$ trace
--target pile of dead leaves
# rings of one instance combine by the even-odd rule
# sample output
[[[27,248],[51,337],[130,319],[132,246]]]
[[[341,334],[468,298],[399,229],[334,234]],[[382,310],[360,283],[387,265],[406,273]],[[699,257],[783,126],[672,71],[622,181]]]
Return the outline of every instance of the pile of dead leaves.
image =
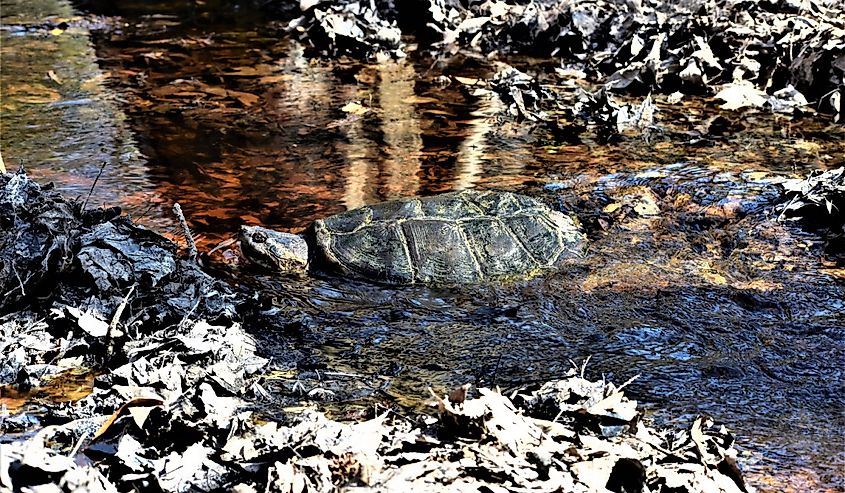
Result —
[[[0,473],[0,485],[10,488],[56,485],[63,491],[118,491],[145,490],[153,486],[158,491],[185,491],[192,487],[213,489],[225,485],[232,475],[208,456],[220,454],[220,444],[245,424],[250,414],[241,410],[248,404],[243,398],[264,395],[254,376],[268,361],[255,355],[252,339],[237,326],[219,326],[193,321],[162,330],[151,336],[134,338],[121,349],[128,362],[97,378],[92,394],[73,404],[53,405],[45,412],[50,421],[64,423],[30,430],[37,420],[27,420],[20,416],[0,418],[0,427],[11,441],[2,447],[4,469]],[[11,433],[30,432],[16,440]]]
[[[296,34],[309,45],[318,50],[323,56],[334,57],[345,55],[364,60],[385,60],[404,57],[404,45],[401,40],[401,32],[394,22],[387,21],[370,2],[356,1],[347,2],[326,2],[302,1],[300,7],[303,12],[302,16],[290,22],[288,29]]]
[[[224,344],[214,350],[208,349],[195,365],[182,368],[187,382],[167,378],[168,372],[145,374],[144,365],[130,365],[115,373],[111,389],[102,389],[76,406],[90,413],[99,399],[106,399],[108,409],[118,402],[126,402],[117,411],[44,428],[33,436],[6,444],[2,450],[0,484],[10,488],[56,485],[63,491],[134,491],[148,489],[169,492],[230,490],[280,492],[330,491],[340,488],[356,487],[374,491],[510,491],[627,492],[632,491],[747,492],[735,460],[732,435],[700,417],[685,430],[657,431],[643,424],[635,403],[610,383],[588,381],[571,370],[566,378],[507,397],[493,390],[478,389],[479,398],[435,398],[439,417],[413,419],[385,415],[359,423],[338,423],[310,410],[286,416],[288,423],[256,423],[249,412],[240,410],[245,380],[225,381],[214,368],[243,354]],[[210,330],[199,322],[193,330]]]
[[[824,228],[835,234],[845,234],[845,173],[845,166],[826,171],[815,170],[805,179],[788,180],[783,185],[785,203],[781,206],[779,219],[789,221],[796,221],[802,224],[815,229]]]
[[[505,105],[509,114],[518,120],[539,121],[546,120],[547,116],[540,109],[542,101],[553,97],[552,93],[541,86],[536,79],[510,66],[505,66],[487,82],[494,93],[495,92]]]
[[[543,0],[529,3],[488,0],[465,7],[452,0],[431,0],[431,27],[443,36],[436,46],[445,53],[455,53],[461,49],[477,50],[487,55],[501,51],[559,57],[564,65],[579,67],[596,82],[605,83],[610,89],[642,94],[649,92],[696,94],[717,94],[726,108],[767,107],[774,111],[789,112],[808,103],[805,93],[818,102],[842,84],[845,67],[845,7],[834,0],[816,0],[801,2],[749,2],[738,0],[704,0],[693,2],[612,2],[606,1],[566,2]]]
[[[190,316],[214,319],[232,319],[234,312],[233,295],[225,284],[208,276],[194,263],[179,256],[173,243],[119,215],[120,209],[86,210],[84,202],[67,201],[50,187],[42,187],[21,173],[0,175],[0,251],[4,260],[0,265],[0,284],[5,294],[0,303],[0,334],[4,335],[0,349],[0,384],[12,384],[23,389],[41,385],[46,378],[72,367],[95,367],[121,360],[121,347],[144,334],[181,322]]]
[[[483,81],[471,80],[472,95],[482,97],[497,97],[502,103],[502,109],[497,116],[519,122],[539,123],[550,127],[558,137],[564,134],[564,140],[577,140],[578,136],[588,130],[594,131],[600,143],[612,142],[624,137],[641,138],[648,142],[653,135],[661,135],[664,130],[655,123],[656,107],[649,94],[638,104],[620,103],[605,86],[594,92],[588,92],[580,89],[574,90],[541,84],[538,79],[506,64],[501,64],[502,68],[486,82],[486,88],[474,87]]]

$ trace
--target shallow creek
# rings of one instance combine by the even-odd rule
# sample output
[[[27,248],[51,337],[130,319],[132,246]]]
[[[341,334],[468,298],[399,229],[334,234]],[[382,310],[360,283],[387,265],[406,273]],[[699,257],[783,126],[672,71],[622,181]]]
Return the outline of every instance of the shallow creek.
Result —
[[[455,289],[387,288],[338,278],[276,279],[259,275],[244,281],[268,294],[273,309],[308,323],[294,344],[289,333],[261,333],[271,351],[304,344],[314,367],[367,376],[373,385],[358,394],[406,404],[426,398],[428,384],[440,389],[468,382],[507,388],[552,379],[589,355],[588,374],[622,382],[639,375],[627,388],[659,421],[685,423],[698,412],[712,415],[737,433],[752,483],[763,491],[843,490],[845,415],[845,300],[842,269],[822,256],[818,238],[772,221],[773,182],[833,164],[830,156],[843,155],[843,131],[816,119],[793,120],[757,113],[727,115],[742,126],[735,134],[684,145],[663,138],[650,143],[635,139],[614,145],[555,143],[550,137],[495,118],[496,102],[476,96],[454,77],[447,86],[439,76],[484,77],[496,70],[489,62],[469,57],[440,63],[412,52],[408,60],[380,65],[310,60],[301,45],[285,39],[281,28],[250,9],[207,3],[83,2],[3,0],[2,153],[8,168],[23,163],[34,178],[54,182],[66,195],[85,197],[105,162],[88,204],[120,205],[144,225],[177,238],[171,205],[179,201],[203,250],[233,236],[242,222],[295,231],[323,216],[380,200],[471,188],[507,189],[537,196],[580,217],[592,239],[589,254],[564,271],[520,283]],[[662,109],[658,122],[692,130],[714,116],[716,107],[694,101]],[[526,70],[544,70],[555,62],[523,59],[510,61]],[[371,109],[367,113],[342,109],[353,101]],[[77,18],[81,12],[109,16]]]

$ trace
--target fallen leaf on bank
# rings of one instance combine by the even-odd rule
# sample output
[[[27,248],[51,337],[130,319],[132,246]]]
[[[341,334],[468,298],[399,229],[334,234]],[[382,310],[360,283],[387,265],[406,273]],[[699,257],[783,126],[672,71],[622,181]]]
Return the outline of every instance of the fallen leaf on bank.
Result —
[[[677,104],[683,99],[684,95],[682,92],[678,91],[672,93],[667,96],[666,101],[669,104]]]
[[[757,108],[761,107],[768,101],[768,97],[765,92],[758,89],[750,83],[732,83],[724,86],[714,97],[725,101],[721,108],[732,110],[750,107]]]
[[[612,457],[602,457],[589,461],[576,463],[571,466],[572,472],[578,479],[582,483],[590,487],[592,491],[608,491],[605,487],[607,484],[614,466],[616,459]]]
[[[144,425],[151,412],[154,408],[159,406],[163,401],[153,406],[133,406],[128,408],[128,412],[133,419],[136,424],[140,429],[144,429]]]
[[[81,312],[78,308],[69,306],[64,307],[68,313],[77,320],[77,323],[80,328],[93,337],[104,337],[108,332],[108,323],[98,318],[90,311]]]
[[[143,430],[143,425],[151,409],[155,407],[164,405],[164,400],[157,398],[135,398],[125,403],[107,419],[93,435],[93,439],[95,440],[105,434],[115,422],[125,411],[130,412],[139,428]],[[148,409],[135,412],[131,410],[136,407]]]

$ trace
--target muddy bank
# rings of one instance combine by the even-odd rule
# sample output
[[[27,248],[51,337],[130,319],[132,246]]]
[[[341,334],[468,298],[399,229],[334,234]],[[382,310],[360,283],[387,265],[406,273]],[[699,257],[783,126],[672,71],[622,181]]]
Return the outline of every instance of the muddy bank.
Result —
[[[250,302],[179,254],[175,245],[155,233],[135,225],[117,210],[86,209],[84,201],[66,201],[49,186],[40,186],[21,173],[0,177],[4,298],[0,320],[2,373],[0,383],[16,390],[32,389],[71,369],[85,369],[97,374],[90,395],[70,403],[45,402],[0,416],[3,439],[0,485],[12,489],[50,485],[51,491],[127,491],[151,488],[162,491],[328,491],[334,488],[366,487],[378,490],[555,489],[570,491],[748,491],[737,466],[733,436],[723,427],[698,417],[679,430],[656,430],[648,426],[636,403],[625,397],[622,386],[584,379],[584,367],[571,369],[562,379],[509,394],[463,386],[433,400],[434,416],[372,411],[370,419],[356,423],[335,422],[314,411],[281,410],[262,384],[273,365],[258,352],[249,331],[250,319],[241,320],[235,308]],[[251,411],[261,405],[264,419],[257,421]]]

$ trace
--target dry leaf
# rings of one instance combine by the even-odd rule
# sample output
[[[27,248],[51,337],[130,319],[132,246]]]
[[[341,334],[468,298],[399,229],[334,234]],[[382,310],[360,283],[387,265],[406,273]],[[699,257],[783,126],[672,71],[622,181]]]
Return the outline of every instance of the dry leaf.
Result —
[[[260,97],[253,94],[244,92],[229,90],[226,95],[231,98],[238,100],[242,105],[246,106],[250,106],[255,104],[260,101]]]
[[[93,436],[92,442],[107,432],[117,419],[122,415],[124,411],[134,407],[148,407],[152,405],[152,407],[160,406],[164,405],[164,400],[156,398],[135,398],[125,403],[112,414],[101,426]]]

